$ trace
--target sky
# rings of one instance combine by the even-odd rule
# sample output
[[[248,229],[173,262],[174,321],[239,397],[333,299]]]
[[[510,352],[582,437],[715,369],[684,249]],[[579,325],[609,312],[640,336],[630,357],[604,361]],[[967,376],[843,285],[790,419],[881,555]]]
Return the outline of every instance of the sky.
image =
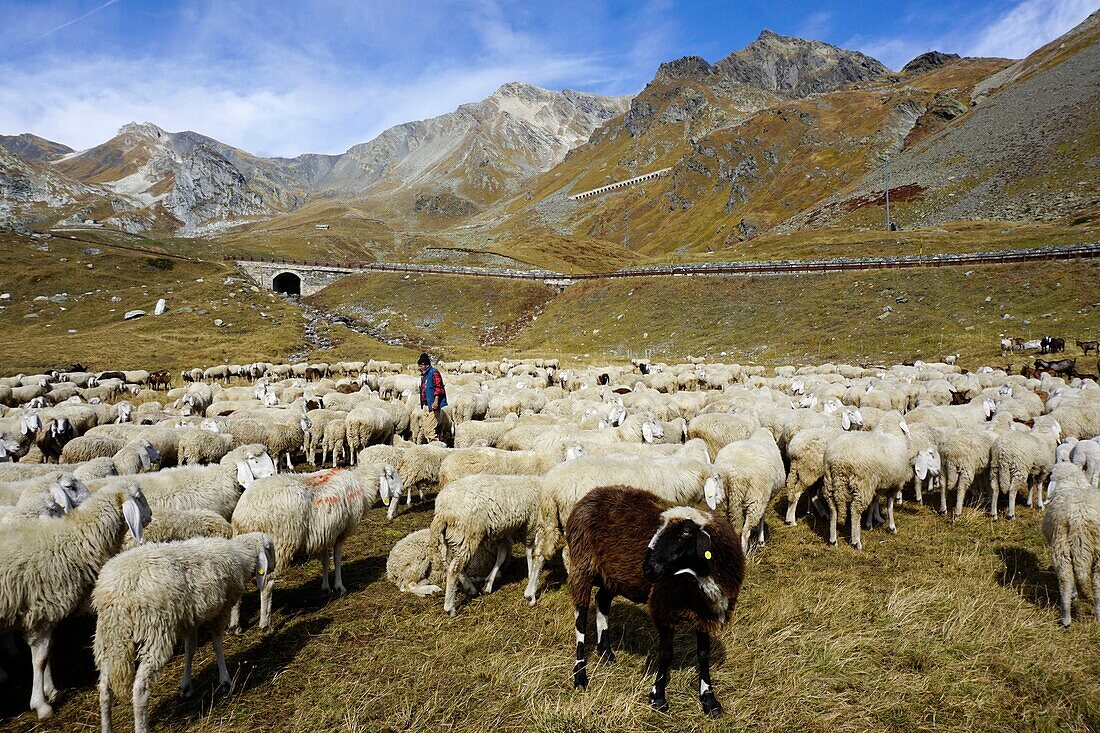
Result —
[[[753,41],[763,29],[827,42],[869,54],[895,70],[920,53],[933,49],[965,55],[1021,58],[1081,22],[1100,5],[1099,0],[889,0],[832,2],[743,0],[352,0],[0,0],[0,134],[32,133],[81,149],[105,142],[127,121],[152,122],[170,131],[194,130],[258,155],[291,156],[306,152],[339,153],[395,124],[449,112],[462,103],[480,100],[509,80],[609,94],[635,94],[652,78],[660,63],[692,54],[713,62]]]

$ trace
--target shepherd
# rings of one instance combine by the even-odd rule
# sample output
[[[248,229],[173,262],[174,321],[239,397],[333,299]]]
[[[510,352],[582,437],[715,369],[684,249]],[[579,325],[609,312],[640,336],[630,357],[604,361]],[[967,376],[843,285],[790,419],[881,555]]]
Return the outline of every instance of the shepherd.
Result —
[[[422,409],[426,411],[423,423],[425,439],[429,443],[438,439],[439,411],[448,404],[443,380],[439,371],[431,365],[431,358],[427,353],[423,353],[419,356],[417,364],[421,376],[420,385],[420,404]]]

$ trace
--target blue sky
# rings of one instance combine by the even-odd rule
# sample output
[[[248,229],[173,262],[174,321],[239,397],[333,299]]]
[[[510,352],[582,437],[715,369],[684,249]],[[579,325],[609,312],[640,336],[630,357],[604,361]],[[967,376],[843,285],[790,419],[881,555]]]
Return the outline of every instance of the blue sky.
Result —
[[[80,149],[105,141],[126,121],[151,121],[170,131],[192,129],[257,154],[291,156],[304,152],[339,153],[397,123],[444,113],[462,103],[483,98],[504,82],[518,80],[556,89],[569,88],[613,94],[635,94],[650,80],[660,62],[692,54],[714,61],[752,41],[762,29],[821,40],[868,53],[894,69],[929,48],[969,55],[1021,57],[1071,28],[1097,9],[1097,0],[889,0],[830,2],[755,0],[637,0],[628,3],[615,0],[361,0],[353,3],[330,0],[0,0],[0,133],[32,132]]]

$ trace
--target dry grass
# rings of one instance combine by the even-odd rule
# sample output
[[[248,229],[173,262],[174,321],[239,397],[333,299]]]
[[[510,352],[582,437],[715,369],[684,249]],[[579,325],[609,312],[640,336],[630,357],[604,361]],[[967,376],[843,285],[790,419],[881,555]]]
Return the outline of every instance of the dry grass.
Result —
[[[227,657],[236,688],[228,697],[210,698],[216,675],[209,646],[196,657],[196,684],[202,699],[186,702],[174,698],[182,663],[175,659],[155,686],[151,709],[157,730],[219,731],[414,730],[644,731],[677,730],[947,731],[1092,730],[1100,723],[1100,631],[1085,600],[1076,602],[1076,623],[1068,632],[1057,628],[1056,586],[1039,528],[1040,512],[1023,509],[1015,522],[992,522],[972,508],[955,524],[909,502],[898,510],[899,535],[865,532],[863,553],[822,541],[823,524],[785,528],[778,513],[771,514],[769,545],[753,556],[734,623],[716,642],[714,678],[727,715],[718,723],[703,720],[696,699],[693,643],[680,635],[669,691],[671,716],[652,713],[645,704],[656,641],[643,608],[618,600],[611,614],[612,642],[619,659],[611,669],[595,664],[587,694],[571,690],[572,615],[560,565],[548,573],[549,591],[532,610],[521,597],[523,562],[517,557],[497,594],[467,601],[453,620],[443,615],[439,598],[424,600],[401,594],[383,578],[386,554],[397,538],[430,522],[431,505],[416,506],[391,523],[375,508],[347,546],[345,571],[349,596],[329,601],[319,592],[318,562],[291,569],[275,594],[275,632],[267,638],[254,629],[227,642]],[[55,658],[56,673],[65,691],[56,718],[42,725],[20,709],[30,689],[24,678],[0,709],[6,731],[94,729],[97,704],[86,628],[71,628]],[[128,729],[129,706],[119,703],[115,719]],[[255,594],[246,599],[245,618],[255,622]]]

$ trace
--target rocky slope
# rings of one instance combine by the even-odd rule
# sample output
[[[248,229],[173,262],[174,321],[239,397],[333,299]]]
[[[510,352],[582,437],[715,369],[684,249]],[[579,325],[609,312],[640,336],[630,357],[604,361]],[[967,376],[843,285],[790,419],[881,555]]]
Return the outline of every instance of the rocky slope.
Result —
[[[40,163],[52,161],[74,151],[67,146],[28,133],[10,136],[0,135],[0,147],[4,148],[17,157],[29,163]]]

